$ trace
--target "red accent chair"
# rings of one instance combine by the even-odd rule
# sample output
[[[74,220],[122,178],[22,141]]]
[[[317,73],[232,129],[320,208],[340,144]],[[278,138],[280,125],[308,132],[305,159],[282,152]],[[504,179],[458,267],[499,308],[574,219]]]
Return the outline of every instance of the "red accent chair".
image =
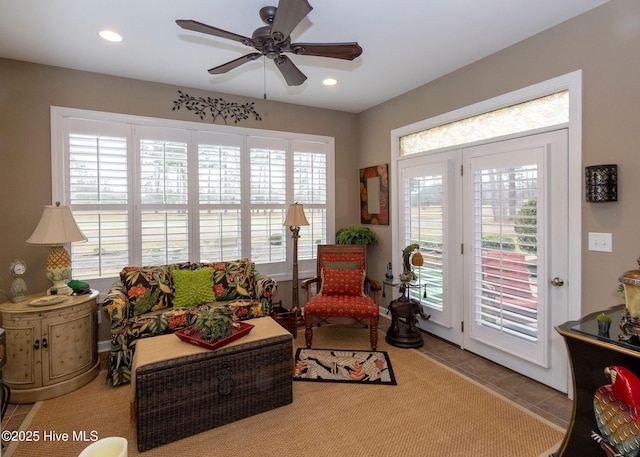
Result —
[[[326,321],[330,318],[346,317],[356,319],[359,323],[367,319],[370,332],[370,342],[372,350],[376,350],[378,339],[377,331],[379,315],[378,296],[381,287],[378,282],[366,276],[366,245],[318,245],[317,252],[317,276],[302,282],[301,286],[305,292],[305,304],[303,310],[305,321],[305,332],[306,346],[310,348],[312,344],[314,319]],[[311,284],[315,284],[316,295],[309,292]],[[366,292],[372,292],[372,297]]]

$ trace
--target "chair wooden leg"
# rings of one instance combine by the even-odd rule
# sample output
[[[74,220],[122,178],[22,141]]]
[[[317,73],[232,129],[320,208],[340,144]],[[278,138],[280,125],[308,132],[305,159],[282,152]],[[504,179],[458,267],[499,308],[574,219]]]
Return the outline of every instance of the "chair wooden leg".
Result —
[[[313,332],[313,316],[305,313],[305,334],[306,348],[310,348],[312,344]]]
[[[377,347],[378,339],[378,318],[377,316],[375,317],[371,317],[370,320],[370,342],[372,350],[375,351]]]

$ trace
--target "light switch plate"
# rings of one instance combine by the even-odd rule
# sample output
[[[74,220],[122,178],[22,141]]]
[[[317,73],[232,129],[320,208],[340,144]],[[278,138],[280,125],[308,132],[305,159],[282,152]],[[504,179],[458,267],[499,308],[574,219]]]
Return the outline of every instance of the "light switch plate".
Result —
[[[612,252],[612,233],[603,233],[589,232],[588,236],[589,250],[592,251],[608,252]]]

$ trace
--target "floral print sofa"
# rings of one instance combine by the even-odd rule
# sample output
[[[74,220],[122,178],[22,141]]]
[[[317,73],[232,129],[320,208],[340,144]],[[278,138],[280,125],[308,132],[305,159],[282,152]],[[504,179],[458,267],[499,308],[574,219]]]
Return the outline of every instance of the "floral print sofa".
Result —
[[[270,315],[272,308],[272,296],[276,291],[277,283],[271,278],[255,271],[255,265],[247,260],[229,262],[195,263],[188,262],[166,265],[139,267],[126,266],[120,273],[120,281],[113,284],[103,303],[103,309],[109,316],[111,324],[111,349],[109,354],[107,376],[114,386],[130,382],[133,356],[138,339],[174,332],[192,324],[201,307],[228,306],[239,320]]]

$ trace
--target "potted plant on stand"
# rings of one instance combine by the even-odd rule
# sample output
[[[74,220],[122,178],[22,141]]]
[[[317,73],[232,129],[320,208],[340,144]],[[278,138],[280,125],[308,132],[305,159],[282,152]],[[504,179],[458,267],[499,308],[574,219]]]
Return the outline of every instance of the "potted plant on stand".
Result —
[[[352,226],[339,229],[336,233],[336,244],[359,244],[361,245],[378,244],[378,236],[370,228],[357,225],[352,225]]]

